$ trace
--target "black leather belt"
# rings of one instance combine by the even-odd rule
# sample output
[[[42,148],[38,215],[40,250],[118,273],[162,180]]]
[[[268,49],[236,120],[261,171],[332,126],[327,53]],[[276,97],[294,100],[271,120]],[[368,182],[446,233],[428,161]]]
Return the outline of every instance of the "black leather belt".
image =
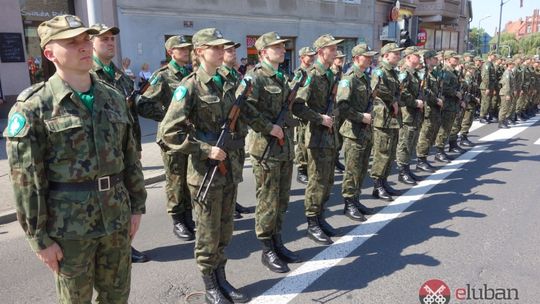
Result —
[[[49,181],[49,190],[54,191],[79,192],[77,191],[99,191],[101,192],[110,190],[113,186],[123,181],[124,177],[123,172],[113,175],[101,177],[96,180],[92,181],[82,182],[59,182]]]

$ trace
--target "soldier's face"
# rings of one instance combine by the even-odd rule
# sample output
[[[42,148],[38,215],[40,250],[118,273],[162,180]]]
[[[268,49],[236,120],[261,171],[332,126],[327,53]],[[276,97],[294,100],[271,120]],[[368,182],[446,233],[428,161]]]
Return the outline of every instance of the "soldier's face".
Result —
[[[343,67],[344,62],[344,58],[342,57],[340,58],[335,58],[333,64],[335,66]]]
[[[386,58],[389,64],[393,65],[397,65],[401,59],[401,53],[398,51],[394,52],[390,52],[385,54],[385,58]]]
[[[236,49],[233,45],[233,47],[230,47],[224,50],[224,57],[223,62],[228,65],[230,66],[234,66],[236,63]]]
[[[200,48],[197,50],[204,63],[207,68],[214,69],[222,65],[223,61],[224,53],[224,46],[222,45],[218,45],[216,46],[209,46],[205,48]]]
[[[64,71],[70,71],[80,73],[87,73],[92,67],[93,62],[92,57],[92,42],[89,35],[86,32],[75,37],[61,40],[54,40],[50,42],[45,46],[44,53],[45,57],[54,63],[57,68]]]
[[[177,62],[183,64],[187,64],[189,61],[190,52],[190,48],[188,47],[183,47],[181,48],[173,48],[168,51],[169,55]]]
[[[362,69],[366,69],[371,65],[373,57],[369,56],[357,56],[356,58],[357,65]]]
[[[95,36],[93,39],[93,43],[94,51],[99,58],[110,60],[114,57],[115,53],[116,44],[115,43],[115,36],[111,32],[107,32],[99,36]]]
[[[283,62],[285,58],[285,46],[283,42],[279,44],[269,46],[262,50],[262,57],[272,63],[278,63],[278,64]]]
[[[314,61],[314,57],[315,57],[314,55],[310,56],[309,56],[306,55],[301,57],[301,61],[304,66],[310,66],[312,65]]]
[[[407,55],[407,60],[409,63],[411,68],[417,68],[420,64],[420,60],[419,56],[415,55],[409,55],[408,57]]]
[[[319,58],[321,62],[322,63],[328,66],[330,66],[333,62],[337,54],[337,46],[335,45],[330,45],[332,46],[327,46],[320,49],[318,51]]]

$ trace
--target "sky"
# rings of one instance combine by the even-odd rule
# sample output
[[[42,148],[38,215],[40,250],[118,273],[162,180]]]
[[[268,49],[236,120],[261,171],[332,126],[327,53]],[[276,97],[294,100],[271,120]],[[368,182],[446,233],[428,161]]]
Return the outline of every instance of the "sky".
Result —
[[[473,19],[471,22],[471,27],[478,27],[478,21],[487,16],[492,16],[482,20],[480,25],[489,35],[493,36],[497,27],[499,22],[500,4],[500,0],[472,0],[473,14]],[[501,27],[504,29],[506,22],[518,20],[520,17],[524,20],[526,16],[532,16],[533,10],[536,9],[540,9],[540,0],[523,0],[523,7],[520,9],[520,0],[503,0],[504,5],[503,6]]]

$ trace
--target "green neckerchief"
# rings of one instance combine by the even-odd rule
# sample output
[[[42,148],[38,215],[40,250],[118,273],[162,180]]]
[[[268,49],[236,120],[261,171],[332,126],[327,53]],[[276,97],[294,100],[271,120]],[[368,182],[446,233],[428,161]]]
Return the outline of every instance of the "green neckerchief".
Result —
[[[173,59],[171,59],[170,64],[171,64],[179,71],[180,71],[183,76],[186,76],[187,74],[187,69],[185,67],[181,66]]]
[[[223,79],[221,75],[215,71],[212,77],[213,82],[221,89],[223,88]],[[205,68],[202,62],[199,68],[203,70],[208,74],[209,74],[207,70]]]
[[[283,80],[285,79],[283,73],[277,69],[276,69],[271,65],[265,61],[261,62],[267,67],[272,70],[281,81],[285,81]]]
[[[112,61],[109,65],[104,65],[99,59],[97,56],[93,56],[94,61],[103,68],[104,71],[113,79],[114,79],[115,73]]]
[[[94,94],[94,85],[92,84],[88,91],[84,92],[80,92],[74,89],[73,90],[75,93],[90,112],[93,112]]]
[[[334,78],[334,74],[330,67],[326,68],[322,63],[317,60],[316,63],[322,69],[327,71],[325,73],[329,81],[332,81]]]
[[[237,71],[233,68],[231,68],[224,64],[223,66],[228,70],[231,75],[232,73],[232,76],[236,79],[238,79],[238,75]]]

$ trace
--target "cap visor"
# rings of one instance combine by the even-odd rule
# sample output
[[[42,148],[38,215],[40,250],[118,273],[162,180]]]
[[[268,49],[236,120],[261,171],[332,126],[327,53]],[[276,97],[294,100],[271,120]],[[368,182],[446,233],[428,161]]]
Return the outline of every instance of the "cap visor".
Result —
[[[111,32],[111,34],[115,35],[119,34],[120,30],[120,29],[116,27],[113,27],[109,28],[103,31],[100,31],[98,35],[101,35],[108,32]]]
[[[95,35],[99,33],[100,32],[96,30],[91,28],[80,27],[80,28],[73,29],[64,31],[52,36],[51,36],[49,41],[54,40],[68,39],[69,38],[75,37],[81,34],[86,32],[90,35]]]
[[[206,45],[213,46],[229,44],[233,44],[235,43],[229,40],[223,39],[217,39],[212,41],[204,43],[201,45]]]
[[[278,40],[277,40],[268,44],[267,45],[267,46],[276,45],[282,43],[284,43],[291,40],[289,39],[280,39]]]
[[[370,51],[366,52],[360,56],[364,56],[371,57],[376,55],[380,53],[373,51]]]
[[[237,48],[238,48],[242,45],[239,43],[234,43],[234,42],[231,44],[226,44],[225,48],[227,49],[232,47]]]

